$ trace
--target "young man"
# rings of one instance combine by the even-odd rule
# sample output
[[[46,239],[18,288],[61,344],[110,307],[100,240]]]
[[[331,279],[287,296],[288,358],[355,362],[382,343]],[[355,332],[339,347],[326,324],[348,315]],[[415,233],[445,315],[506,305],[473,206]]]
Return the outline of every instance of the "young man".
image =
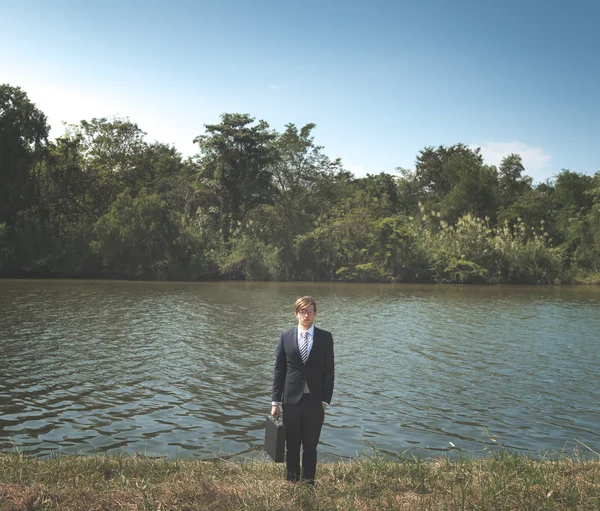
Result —
[[[283,422],[286,427],[286,455],[287,481],[297,482],[300,478],[310,484],[314,484],[317,458],[317,447],[324,418],[324,411],[331,401],[334,383],[334,354],[332,333],[315,327],[313,323],[317,313],[317,306],[313,297],[305,296],[295,301],[294,313],[298,321],[298,326],[281,334],[276,349],[276,356],[273,381],[272,402],[272,415],[279,416],[279,404],[283,404]],[[300,449],[302,445],[302,475],[300,469]]]

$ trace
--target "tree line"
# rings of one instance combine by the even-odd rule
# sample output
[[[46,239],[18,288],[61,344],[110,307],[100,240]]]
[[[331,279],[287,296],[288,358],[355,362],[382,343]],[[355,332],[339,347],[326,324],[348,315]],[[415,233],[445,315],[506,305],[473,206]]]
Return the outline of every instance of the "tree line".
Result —
[[[554,283],[600,281],[600,171],[593,176],[562,170],[552,180],[534,185],[517,153],[506,156],[498,167],[485,164],[480,151],[462,144],[425,148],[417,154],[414,169],[357,178],[343,167],[341,160],[329,158],[314,139],[315,124],[298,127],[290,122],[281,133],[246,114],[222,114],[219,124],[208,124],[196,140],[198,155],[184,159],[173,145],[145,141],[145,132],[127,118],[96,118],[67,126],[64,134],[51,142],[47,118],[18,86],[0,85],[0,277],[60,277],[194,280],[211,279],[356,281],[361,282]]]

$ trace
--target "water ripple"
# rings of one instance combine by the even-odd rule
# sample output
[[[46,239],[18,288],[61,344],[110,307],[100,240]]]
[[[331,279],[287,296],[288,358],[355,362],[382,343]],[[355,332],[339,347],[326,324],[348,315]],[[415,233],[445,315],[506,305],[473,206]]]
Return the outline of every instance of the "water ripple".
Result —
[[[216,283],[190,284],[64,281],[0,281],[0,449],[18,448],[43,456],[57,449],[71,453],[125,451],[182,456],[258,455],[262,444],[264,415],[268,412],[274,349],[279,332],[294,325],[290,307],[297,295],[309,293],[319,296],[318,324],[334,332],[336,348],[336,388],[323,430],[321,451],[328,457],[352,456],[372,448],[395,457],[407,451],[425,454],[461,452],[476,455],[502,447],[534,454],[577,447],[580,442],[597,451],[600,447],[600,415],[595,406],[600,398],[599,353],[596,340],[600,325],[599,292],[592,288],[547,288]]]

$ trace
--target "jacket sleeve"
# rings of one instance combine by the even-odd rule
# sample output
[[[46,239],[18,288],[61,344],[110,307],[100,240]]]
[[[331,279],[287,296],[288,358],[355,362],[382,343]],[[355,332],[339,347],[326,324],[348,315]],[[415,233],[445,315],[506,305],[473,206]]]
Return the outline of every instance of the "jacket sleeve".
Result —
[[[330,333],[325,352],[325,362],[323,382],[323,396],[322,400],[330,405],[332,399],[334,384],[334,372],[335,368],[333,342],[333,337]]]
[[[283,390],[287,368],[287,364],[286,355],[283,344],[283,334],[281,334],[276,347],[276,353],[273,379],[272,398],[272,402],[282,402]]]

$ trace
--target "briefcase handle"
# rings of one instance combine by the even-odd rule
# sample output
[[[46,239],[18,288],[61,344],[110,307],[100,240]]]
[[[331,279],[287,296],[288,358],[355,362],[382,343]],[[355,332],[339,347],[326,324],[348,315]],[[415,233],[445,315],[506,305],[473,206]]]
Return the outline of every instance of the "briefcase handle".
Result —
[[[278,424],[281,422],[282,422],[283,412],[283,408],[281,404],[279,404],[278,407],[279,411],[279,415],[276,417],[271,414],[270,416],[275,423]]]

